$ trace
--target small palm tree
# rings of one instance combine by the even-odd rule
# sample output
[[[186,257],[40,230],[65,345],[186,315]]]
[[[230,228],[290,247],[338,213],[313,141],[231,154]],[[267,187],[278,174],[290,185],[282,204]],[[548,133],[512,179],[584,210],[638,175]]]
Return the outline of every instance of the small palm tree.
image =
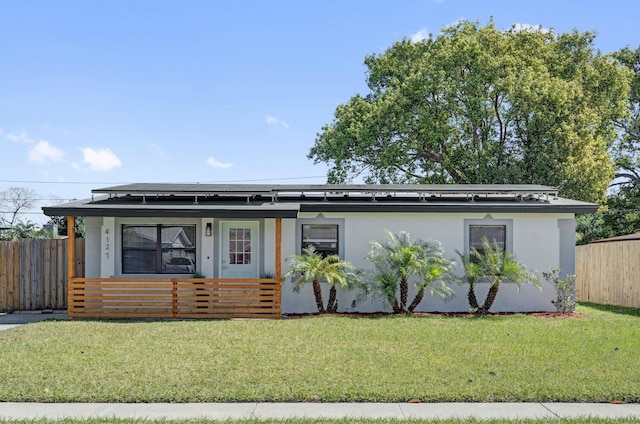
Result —
[[[498,243],[491,244],[485,236],[482,241],[482,249],[473,248],[470,254],[459,254],[462,261],[465,281],[469,284],[468,298],[471,309],[478,315],[484,315],[488,313],[497,295],[501,282],[508,281],[516,284],[520,289],[525,282],[534,284],[540,288],[539,278],[509,252],[499,247]],[[479,305],[475,292],[475,285],[480,278],[490,278],[491,284],[483,305]]]
[[[283,278],[294,277],[299,276],[294,282],[293,291],[299,293],[302,286],[308,283],[312,284],[316,305],[319,313],[330,312],[336,312],[338,306],[336,285],[340,285],[342,288],[349,289],[355,284],[356,278],[355,274],[347,272],[355,267],[352,264],[343,260],[337,255],[329,255],[324,257],[316,251],[314,245],[310,245],[303,249],[301,255],[292,255],[286,259],[291,260],[291,264],[288,270],[283,274]],[[330,291],[326,309],[325,310],[323,299],[321,281],[330,285]]]
[[[373,269],[365,272],[364,290],[370,295],[380,295],[388,301],[394,313],[398,314],[402,313],[411,314],[423,299],[427,288],[434,294],[446,297],[452,296],[452,291],[445,283],[455,263],[446,259],[440,243],[433,240],[413,240],[408,232],[401,232],[397,235],[387,231],[388,238],[386,244],[375,241],[371,243],[371,252],[367,258],[373,263]],[[409,284],[410,280],[414,280],[417,291],[412,301],[408,304]]]

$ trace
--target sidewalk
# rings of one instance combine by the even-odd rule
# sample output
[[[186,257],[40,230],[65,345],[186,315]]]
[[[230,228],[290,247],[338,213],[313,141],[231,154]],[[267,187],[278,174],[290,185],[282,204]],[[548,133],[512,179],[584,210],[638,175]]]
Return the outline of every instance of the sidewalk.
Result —
[[[65,319],[67,316],[65,311],[17,311],[13,313],[0,313],[0,331],[10,329],[22,325],[36,322],[49,319]]]
[[[347,417],[354,418],[446,419],[451,418],[462,419],[472,417],[483,419],[520,419],[533,418],[544,419],[590,417],[611,418],[640,417],[640,404],[548,403],[294,403],[200,403],[178,404],[162,403],[144,404],[72,403],[57,404],[51,403],[0,403],[0,420],[26,420],[39,418],[58,419],[71,418],[75,419],[102,418],[112,417],[127,419],[201,419],[217,420],[240,419],[284,419],[298,417],[326,419]]]

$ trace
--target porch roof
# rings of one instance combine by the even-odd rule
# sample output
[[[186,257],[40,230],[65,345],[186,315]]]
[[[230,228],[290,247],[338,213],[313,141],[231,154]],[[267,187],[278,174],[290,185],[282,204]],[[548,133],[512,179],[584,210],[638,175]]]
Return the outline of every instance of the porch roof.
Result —
[[[598,205],[557,197],[558,190],[552,187],[536,185],[466,185],[456,184],[426,185],[414,184],[336,185],[329,184],[315,185],[180,184],[152,184],[142,183],[95,189],[92,198],[53,206],[43,207],[44,213],[50,216],[119,216],[142,217],[179,217],[294,218],[301,212],[416,212],[427,213],[460,212],[581,213],[591,213],[596,211]]]

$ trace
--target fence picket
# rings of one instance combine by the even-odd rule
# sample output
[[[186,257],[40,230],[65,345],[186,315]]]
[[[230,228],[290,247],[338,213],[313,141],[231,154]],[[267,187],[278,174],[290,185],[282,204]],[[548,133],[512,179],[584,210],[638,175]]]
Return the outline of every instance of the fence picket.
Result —
[[[640,271],[640,240],[630,240],[595,243],[576,247],[576,297],[577,301],[605,304],[609,304],[628,307],[640,308],[640,280],[638,276]]]
[[[67,248],[65,239],[45,240],[30,239],[17,241],[6,241],[0,242],[0,312],[10,312],[15,310],[66,309],[67,305],[67,268],[66,263]],[[84,239],[76,239],[76,255],[75,262],[77,276],[84,276]]]

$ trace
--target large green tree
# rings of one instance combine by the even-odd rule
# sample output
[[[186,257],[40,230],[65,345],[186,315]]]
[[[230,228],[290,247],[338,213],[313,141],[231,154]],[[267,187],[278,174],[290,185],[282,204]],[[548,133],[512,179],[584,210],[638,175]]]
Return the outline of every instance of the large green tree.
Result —
[[[627,104],[629,115],[615,121],[615,125],[619,131],[619,138],[613,149],[616,167],[617,165],[616,180],[613,184],[625,188],[640,189],[640,46],[634,50],[627,47],[613,54],[613,57],[632,72],[632,81]]]
[[[625,100],[629,91],[629,69],[594,50],[594,34],[574,32],[560,34],[539,29],[501,31],[491,22],[484,27],[475,22],[464,21],[443,30],[439,36],[416,42],[405,39],[393,45],[382,54],[365,57],[370,92],[365,96],[356,95],[336,109],[333,122],[323,127],[308,155],[316,163],[323,162],[329,165],[329,181],[337,183],[362,178],[367,182],[466,183],[533,183],[557,186],[563,195],[590,201],[602,201],[614,170],[607,150],[615,138],[614,121],[623,118],[627,112]]]
[[[606,207],[601,208],[596,214],[577,216],[577,223],[578,243],[583,244],[595,240],[629,234],[640,228],[640,46],[634,50],[628,47],[622,49],[612,55],[619,63],[628,68],[631,73],[631,89],[627,98],[628,115],[613,121],[618,132],[618,137],[611,149],[616,170],[607,199]]]

